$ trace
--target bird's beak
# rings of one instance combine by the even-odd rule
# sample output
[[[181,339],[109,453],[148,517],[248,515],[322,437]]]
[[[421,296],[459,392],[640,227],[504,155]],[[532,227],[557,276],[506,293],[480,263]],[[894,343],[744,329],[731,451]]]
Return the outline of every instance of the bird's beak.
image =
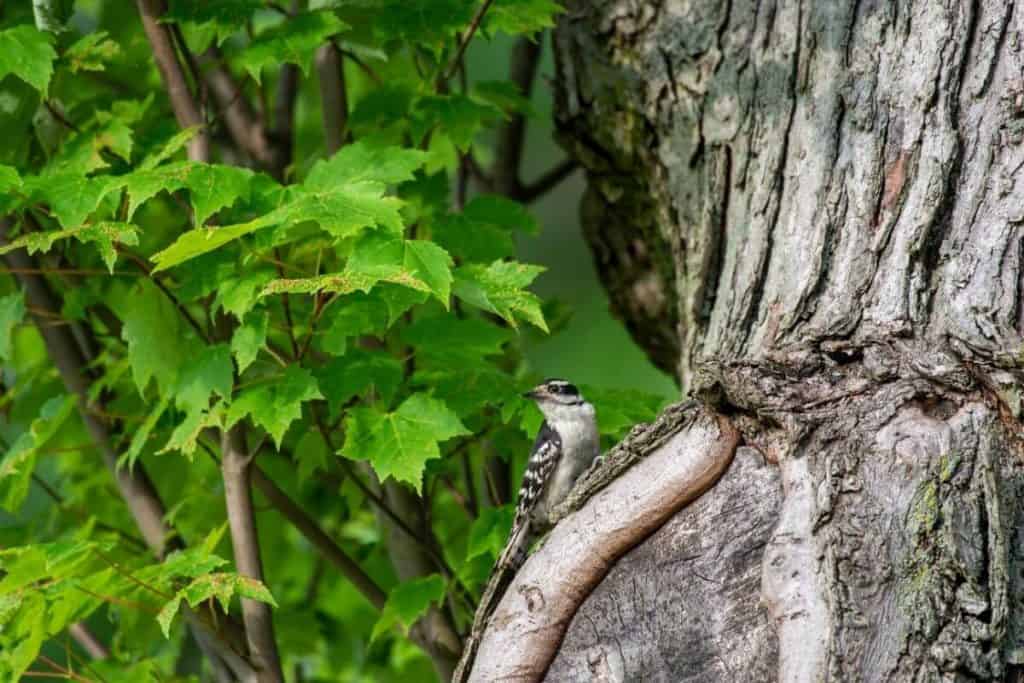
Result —
[[[538,386],[527,392],[521,395],[525,398],[536,400],[544,396],[543,386]]]

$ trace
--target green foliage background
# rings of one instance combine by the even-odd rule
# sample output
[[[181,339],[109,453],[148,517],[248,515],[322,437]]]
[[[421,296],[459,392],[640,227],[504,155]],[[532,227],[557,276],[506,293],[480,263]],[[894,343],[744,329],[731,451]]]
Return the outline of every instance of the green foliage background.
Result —
[[[571,177],[530,207],[488,188],[497,135],[517,117],[526,117],[524,183],[561,161],[550,131],[550,96],[541,82],[527,101],[508,79],[509,57],[519,40],[543,41],[559,7],[550,0],[354,0],[347,2],[171,1],[161,23],[203,122],[186,127],[172,105],[134,2],[5,2],[0,11],[0,204],[5,263],[0,285],[0,680],[56,673],[96,681],[205,680],[214,673],[185,626],[196,618],[221,635],[227,618],[244,624],[239,599],[271,604],[285,678],[298,681],[433,681],[437,667],[409,628],[432,615],[464,634],[482,583],[507,534],[514,492],[541,415],[519,394],[546,374],[574,378],[597,407],[604,436],[611,443],[676,392],[670,381],[651,368],[608,314],[575,220],[580,178]],[[220,434],[233,429],[258,467],[308,522],[298,525],[277,499],[254,496],[264,579],[236,572],[225,502]],[[156,483],[168,534],[157,547],[143,538],[83,416],[103,426],[122,472],[145,473]],[[81,349],[87,394],[78,396],[40,331],[56,331]],[[309,538],[310,523],[387,597],[380,605]],[[263,149],[241,140],[228,113],[245,101]],[[57,310],[41,310],[25,298],[27,277],[53,292]],[[84,627],[106,646],[107,656],[93,660],[69,634]],[[413,545],[432,565],[414,575],[400,567],[401,544]],[[237,99],[219,102],[209,77],[215,69],[230,77]],[[317,52],[333,44],[342,71],[316,70]],[[320,88],[345,91],[346,108],[325,113]],[[22,248],[33,258],[29,270],[11,265]],[[396,516],[416,536],[393,534]],[[552,72],[545,50],[540,72]]]

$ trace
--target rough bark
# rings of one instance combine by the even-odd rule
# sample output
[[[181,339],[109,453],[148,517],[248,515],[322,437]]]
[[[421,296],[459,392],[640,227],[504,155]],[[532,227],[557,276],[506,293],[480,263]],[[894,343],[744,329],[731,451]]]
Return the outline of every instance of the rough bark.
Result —
[[[1024,661],[1022,522],[1024,495],[1022,405],[1024,330],[1024,96],[1021,7],[1001,0],[950,1],[666,0],[569,1],[555,36],[557,117],[562,142],[588,173],[584,225],[614,308],[656,364],[672,368],[688,392],[727,415],[777,472],[729,476],[629,555],[577,610],[548,680],[765,680],[766,669],[782,681],[926,681],[1015,680]],[[750,582],[751,557],[735,558],[744,543],[759,563],[760,586]],[[656,595],[672,599],[656,608],[638,600]],[[739,511],[719,520],[728,500]],[[721,627],[725,615],[740,633]]]

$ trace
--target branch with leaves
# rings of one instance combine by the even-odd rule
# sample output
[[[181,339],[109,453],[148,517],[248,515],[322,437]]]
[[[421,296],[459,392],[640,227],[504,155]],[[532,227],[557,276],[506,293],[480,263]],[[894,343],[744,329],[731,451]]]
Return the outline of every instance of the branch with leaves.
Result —
[[[11,105],[0,117],[11,146],[0,154],[0,257],[0,361],[2,365],[0,505],[19,521],[0,554],[0,678],[16,680],[27,671],[111,682],[197,673],[221,681],[279,681],[292,672],[324,679],[425,680],[452,675],[479,592],[511,521],[508,491],[541,418],[519,393],[536,378],[523,356],[526,338],[549,332],[544,302],[529,290],[542,268],[516,260],[516,241],[541,227],[521,203],[556,185],[572,168],[562,166],[532,186],[518,180],[543,31],[553,25],[555,2],[534,0],[517,9],[500,0],[307,8],[306,4],[102,2],[73,21],[56,9],[44,17],[0,11],[0,92]],[[609,439],[657,409],[657,399],[593,390]],[[469,56],[499,33],[515,39],[508,81],[475,81]],[[54,649],[69,634],[101,661],[52,667]],[[126,531],[135,526],[148,552]]]

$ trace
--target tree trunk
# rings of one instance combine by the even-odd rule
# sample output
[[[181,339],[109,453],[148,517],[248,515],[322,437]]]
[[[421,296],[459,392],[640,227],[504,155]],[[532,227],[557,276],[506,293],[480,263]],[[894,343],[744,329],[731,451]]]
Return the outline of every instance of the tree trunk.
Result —
[[[576,609],[553,660],[534,667],[552,681],[923,681],[1018,680],[1024,660],[1024,430],[1021,425],[1024,378],[1024,59],[1024,7],[1006,0],[664,0],[570,0],[555,35],[557,115],[561,140],[589,173],[583,212],[586,235],[615,310],[655,363],[676,373],[686,390],[741,430],[744,445],[728,471],[708,492],[627,553]]]

